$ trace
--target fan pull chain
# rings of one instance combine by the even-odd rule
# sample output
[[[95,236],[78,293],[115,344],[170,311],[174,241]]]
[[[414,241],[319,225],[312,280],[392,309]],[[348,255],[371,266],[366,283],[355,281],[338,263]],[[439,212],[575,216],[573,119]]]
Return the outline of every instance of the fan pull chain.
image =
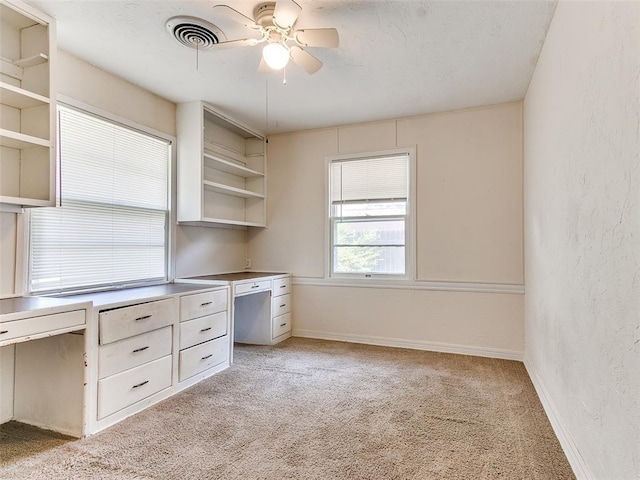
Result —
[[[283,85],[286,85],[287,84],[286,75],[286,67],[284,67],[283,70]]]

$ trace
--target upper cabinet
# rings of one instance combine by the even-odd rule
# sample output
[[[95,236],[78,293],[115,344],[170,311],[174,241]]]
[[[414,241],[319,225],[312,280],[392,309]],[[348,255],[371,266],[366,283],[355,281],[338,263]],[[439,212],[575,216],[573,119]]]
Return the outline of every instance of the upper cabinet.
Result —
[[[55,205],[56,188],[55,158],[56,118],[54,89],[52,83],[53,62],[56,51],[54,20],[19,0],[0,0],[0,205],[1,209],[17,209],[21,207],[48,206]]]
[[[206,103],[197,101],[177,105],[177,160],[178,164],[177,181],[177,219],[179,223],[203,226],[232,225],[265,227],[266,223],[266,152],[264,135],[222,114]]]

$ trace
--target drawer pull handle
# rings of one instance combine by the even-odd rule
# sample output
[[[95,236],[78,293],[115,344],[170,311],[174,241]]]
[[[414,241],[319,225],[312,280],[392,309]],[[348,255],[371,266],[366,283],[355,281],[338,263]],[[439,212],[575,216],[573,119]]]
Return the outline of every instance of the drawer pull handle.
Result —
[[[135,321],[139,321],[148,319],[152,317],[152,315],[148,315],[140,317],[139,317],[135,319]]]
[[[205,360],[213,356],[213,354],[208,354],[210,355],[207,355],[201,358],[201,360]]]
[[[282,308],[286,307],[286,304],[282,304],[281,303],[280,308]]]
[[[147,381],[144,381],[140,383],[133,386],[132,388],[138,388],[143,386],[148,383],[149,383],[149,380],[145,380]]]
[[[281,285],[280,288],[286,288],[286,285]]]
[[[145,350],[149,348],[149,346],[144,346],[146,347],[142,347],[140,348],[134,349],[132,353],[137,353]]]
[[[0,330],[0,335],[2,335],[8,333],[8,330],[2,330],[1,332]]]
[[[212,301],[208,301],[208,302],[201,303],[201,306],[206,306],[212,304]]]
[[[284,323],[280,325],[280,327],[284,327],[288,324]]]
[[[200,332],[204,332],[208,331],[212,329],[212,327],[206,327],[208,328],[204,328],[200,330]]]
[[[257,288],[259,288],[259,285],[252,285],[251,287],[252,289]]]

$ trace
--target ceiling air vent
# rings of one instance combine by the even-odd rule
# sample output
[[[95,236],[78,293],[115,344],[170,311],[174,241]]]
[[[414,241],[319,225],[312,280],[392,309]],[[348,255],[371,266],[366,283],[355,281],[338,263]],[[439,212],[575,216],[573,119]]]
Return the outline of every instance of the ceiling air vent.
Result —
[[[177,41],[186,46],[194,49],[203,50],[210,50],[218,43],[226,41],[226,37],[222,31],[216,26],[204,20],[195,17],[187,16],[175,16],[166,21],[166,27],[168,31]]]

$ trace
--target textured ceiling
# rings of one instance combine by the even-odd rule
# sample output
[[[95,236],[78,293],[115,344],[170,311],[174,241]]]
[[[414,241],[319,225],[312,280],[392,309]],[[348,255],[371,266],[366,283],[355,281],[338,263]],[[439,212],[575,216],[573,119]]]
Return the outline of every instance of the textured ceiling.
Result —
[[[189,1],[137,0],[36,0],[28,1],[57,19],[59,47],[93,64],[174,102],[205,100],[254,127],[272,133],[407,116],[520,100],[524,97],[555,8],[555,1],[399,1],[297,0],[303,9],[295,28],[335,27],[340,33],[339,49],[308,49],[325,64],[318,73],[310,76],[294,64],[286,68],[287,84],[283,85],[281,72],[265,75],[257,73],[262,48],[258,46],[200,53],[196,64],[196,51],[179,44],[165,31],[165,20],[176,15],[190,15],[205,19],[221,28],[229,39],[245,38],[245,28],[214,11],[213,5],[226,3],[249,16],[260,1],[238,0]]]

